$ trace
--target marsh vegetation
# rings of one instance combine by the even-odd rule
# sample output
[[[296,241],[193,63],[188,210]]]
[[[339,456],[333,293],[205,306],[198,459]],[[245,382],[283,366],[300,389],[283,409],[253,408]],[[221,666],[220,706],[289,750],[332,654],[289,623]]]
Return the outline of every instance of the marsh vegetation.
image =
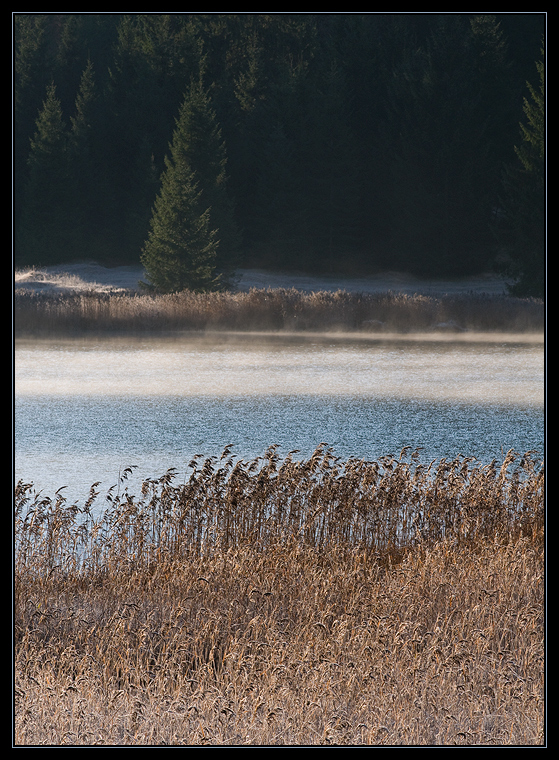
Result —
[[[228,446],[220,457],[192,459],[189,475],[181,480],[174,471],[144,482],[138,496],[128,492],[126,477],[102,499],[95,484],[83,506],[66,502],[62,491],[49,499],[21,481],[16,488],[15,531],[15,745],[33,745],[536,745],[544,742],[544,659],[543,581],[544,465],[529,453],[484,465],[464,457],[421,465],[413,450],[374,461],[339,458],[322,444],[309,459],[279,458],[275,446],[254,461],[235,460]]]
[[[345,331],[373,333],[440,331],[458,334],[464,331],[513,333],[518,332],[543,333],[545,314],[543,302],[539,299],[481,294],[442,296],[410,295],[402,293],[358,293],[342,291],[304,293],[295,289],[254,289],[247,292],[196,293],[189,291],[164,295],[89,292],[53,294],[16,289],[14,299],[14,320],[16,336],[28,336],[127,332],[228,330],[251,331]]]

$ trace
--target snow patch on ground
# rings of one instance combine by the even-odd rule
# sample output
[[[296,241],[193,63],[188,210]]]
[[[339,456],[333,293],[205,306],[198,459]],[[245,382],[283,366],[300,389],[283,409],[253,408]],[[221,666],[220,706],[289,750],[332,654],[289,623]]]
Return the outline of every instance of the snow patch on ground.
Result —
[[[254,269],[242,269],[237,272],[236,290],[247,291],[253,288],[263,289],[274,288],[294,288],[302,292],[335,291],[370,293],[389,292],[438,296],[448,294],[486,293],[496,295],[506,293],[506,282],[501,278],[490,274],[456,280],[425,280],[403,273],[389,272],[364,278],[324,277],[294,273],[276,272]],[[143,267],[135,266],[106,267],[94,262],[76,262],[57,266],[22,269],[14,272],[14,288],[52,293],[93,291],[103,293],[141,290],[139,282],[146,279]]]

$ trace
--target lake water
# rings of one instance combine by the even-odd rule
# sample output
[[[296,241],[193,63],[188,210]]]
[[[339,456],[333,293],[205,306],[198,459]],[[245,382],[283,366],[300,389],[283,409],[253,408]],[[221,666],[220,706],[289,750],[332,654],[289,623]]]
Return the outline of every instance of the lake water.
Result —
[[[544,454],[544,347],[542,341],[497,336],[474,340],[406,338],[376,340],[353,336],[248,336],[223,334],[210,337],[192,336],[140,339],[96,339],[45,341],[16,341],[14,365],[15,475],[51,496],[62,485],[69,500],[83,500],[93,482],[101,481],[101,494],[118,481],[119,472],[130,465],[137,467],[128,487],[132,492],[143,478],[160,476],[173,466],[182,480],[194,455],[219,455],[228,443],[238,458],[249,459],[262,455],[270,444],[278,444],[280,457],[297,448],[304,458],[321,442],[327,442],[338,456],[374,459],[387,454],[399,454],[403,446],[422,447],[421,460],[468,455],[485,462],[500,457],[511,448],[520,453],[533,449]]]

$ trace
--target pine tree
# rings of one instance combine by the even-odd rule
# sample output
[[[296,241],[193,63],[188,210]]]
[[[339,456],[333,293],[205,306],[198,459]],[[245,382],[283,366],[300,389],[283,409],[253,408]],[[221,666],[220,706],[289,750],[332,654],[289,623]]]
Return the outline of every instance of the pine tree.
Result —
[[[181,149],[183,157],[189,164],[197,180],[203,210],[208,209],[210,229],[216,231],[217,248],[215,265],[223,284],[232,276],[236,266],[239,241],[239,234],[236,223],[233,203],[228,190],[228,178],[226,173],[227,155],[220,127],[209,97],[199,82],[191,84],[181,107],[180,116]]]
[[[526,122],[520,124],[522,143],[514,149],[519,162],[506,166],[503,174],[504,197],[502,204],[503,219],[497,228],[497,235],[509,260],[504,270],[514,281],[510,289],[514,295],[544,298],[545,294],[546,243],[545,135],[545,54],[542,46],[542,58],[536,65],[539,76],[539,88],[527,83],[530,98],[524,98],[524,111]]]
[[[302,142],[303,149],[300,155],[300,164],[304,169],[302,180],[311,222],[308,226],[306,245],[309,267],[331,272],[339,271],[340,267],[349,266],[360,247],[359,222],[360,179],[353,135],[348,115],[347,82],[334,54],[326,50],[325,60],[315,82],[313,98],[309,98],[310,107]]]
[[[14,45],[13,140],[14,224],[18,227],[23,204],[23,195],[28,177],[28,159],[31,139],[35,131],[38,110],[44,98],[45,92],[51,78],[48,76],[46,62],[48,45],[46,39],[46,15],[16,14],[14,18]]]
[[[524,99],[524,112],[528,123],[520,125],[523,138],[523,143],[515,150],[523,166],[526,170],[539,175],[543,179],[545,148],[545,80],[544,47],[541,51],[542,59],[535,64],[539,75],[539,88],[534,88],[528,81],[527,86],[532,100]]]
[[[107,113],[103,127],[104,163],[107,177],[106,192],[107,225],[110,229],[111,243],[114,253],[124,261],[136,261],[149,229],[150,216],[160,177],[165,167],[164,158],[173,133],[175,118],[184,95],[185,83],[198,76],[202,61],[202,53],[191,26],[182,14],[125,14],[119,19],[116,42],[113,47],[108,83],[105,94]]]
[[[67,260],[74,255],[73,221],[69,212],[68,134],[63,119],[61,105],[56,95],[56,87],[52,84],[48,87],[46,97],[36,122],[36,131],[30,143],[29,174],[24,196],[20,226],[16,233],[16,261],[34,264],[56,263]]]
[[[72,210],[76,244],[80,257],[97,259],[104,258],[100,254],[102,247],[99,243],[103,218],[103,198],[101,182],[100,159],[96,137],[98,124],[97,113],[98,95],[92,62],[90,60],[83,72],[75,105],[75,113],[70,120],[71,124],[69,140],[70,172],[69,180],[72,191],[69,201]]]
[[[252,175],[254,183],[254,196],[250,206],[250,237],[248,241],[259,265],[277,268],[301,267],[303,250],[301,235],[304,224],[305,205],[300,190],[300,180],[293,141],[286,133],[284,125],[279,120],[271,129],[267,139],[261,138],[255,151],[256,165]]]
[[[199,186],[198,177],[192,166],[190,109],[187,97],[182,107],[177,121],[169,156],[165,157],[165,169],[161,181],[161,188],[154,205],[150,231],[141,258],[150,285],[161,292],[176,292],[186,289],[201,292],[217,289],[221,283],[216,272],[216,260],[217,248],[216,231],[210,227],[210,210],[208,206],[203,207],[203,192]]]
[[[495,24],[489,18],[473,26],[460,15],[442,15],[432,20],[433,28],[423,47],[409,51],[389,82],[388,93],[389,105],[384,134],[386,152],[390,159],[390,184],[387,192],[392,206],[393,244],[395,252],[400,258],[398,265],[424,274],[455,275],[478,272],[487,267],[493,254],[490,228],[491,214],[498,196],[503,137],[507,130],[501,107],[510,97],[503,58],[498,48],[499,40]]]

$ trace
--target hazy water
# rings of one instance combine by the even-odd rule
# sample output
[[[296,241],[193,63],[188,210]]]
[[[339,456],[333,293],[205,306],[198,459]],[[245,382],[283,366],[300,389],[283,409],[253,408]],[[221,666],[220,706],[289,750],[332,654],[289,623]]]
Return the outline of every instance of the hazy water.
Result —
[[[336,337],[285,337],[272,339],[222,335],[209,339],[195,338],[15,342],[15,474],[49,494],[66,484],[68,498],[83,498],[94,481],[102,481],[101,491],[116,483],[120,469],[136,464],[136,481],[161,475],[171,466],[184,475],[194,454],[217,455],[230,443],[235,454],[244,459],[262,455],[269,444],[278,444],[280,456],[295,448],[307,457],[321,441],[328,443],[338,455],[370,458],[399,453],[403,446],[422,447],[424,460],[463,454],[487,461],[512,448],[521,453],[533,449],[544,452],[544,345],[500,340],[473,342],[409,340],[377,341]]]

